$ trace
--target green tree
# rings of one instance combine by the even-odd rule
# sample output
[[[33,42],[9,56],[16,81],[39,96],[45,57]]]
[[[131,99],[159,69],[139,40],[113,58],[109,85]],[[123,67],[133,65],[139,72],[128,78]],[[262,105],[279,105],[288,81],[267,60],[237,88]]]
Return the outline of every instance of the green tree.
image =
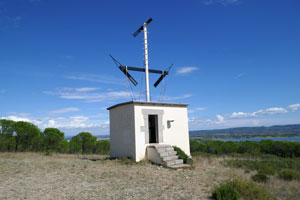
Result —
[[[15,136],[11,136],[3,135],[0,134],[0,152],[11,152],[15,150]]]
[[[224,142],[222,141],[208,141],[207,144],[207,153],[217,154],[221,154],[225,152],[223,152],[223,148]]]
[[[14,130],[15,122],[11,120],[2,119],[1,121],[0,119],[0,134],[3,135],[13,136]]]
[[[15,122],[11,120],[2,119],[1,121],[0,119],[0,151],[3,152],[7,152],[5,151],[11,152],[9,151],[14,151],[15,147],[15,136],[13,136],[14,132],[14,130]]]
[[[82,142],[81,142],[79,137],[78,136],[74,136],[71,139],[70,143],[69,141],[69,152],[73,154],[77,154],[82,153]]]
[[[110,150],[110,142],[107,140],[99,140],[101,141],[96,141],[95,150],[94,152],[97,154],[109,154]]]
[[[93,153],[93,151],[95,148],[96,143],[97,139],[96,137],[92,136],[92,134],[88,132],[82,132],[77,135],[81,143],[82,147],[82,153],[84,154]]]
[[[206,152],[206,144],[205,144],[201,142],[199,142],[195,140],[190,140],[190,150],[192,153],[197,152]]]
[[[224,142],[222,147],[223,149],[223,153],[228,154],[233,153],[237,153],[240,146],[240,144],[236,142],[228,141],[226,142]]]
[[[16,122],[14,128],[16,136],[16,141],[15,150],[18,151],[30,151],[38,149],[39,148],[35,146],[34,142],[37,141],[42,134],[39,128],[36,126],[28,122],[20,121],[18,122]]]
[[[46,151],[49,151],[62,152],[64,147],[65,143],[64,133],[59,130],[60,129],[54,128],[46,128],[43,133],[44,147]]]
[[[65,138],[62,142],[62,143],[60,151],[62,153],[68,153],[69,151],[69,143]]]
[[[261,150],[260,148],[260,144],[258,142],[248,141],[242,141],[241,140],[240,145],[238,152],[241,153],[257,154],[259,154]]]

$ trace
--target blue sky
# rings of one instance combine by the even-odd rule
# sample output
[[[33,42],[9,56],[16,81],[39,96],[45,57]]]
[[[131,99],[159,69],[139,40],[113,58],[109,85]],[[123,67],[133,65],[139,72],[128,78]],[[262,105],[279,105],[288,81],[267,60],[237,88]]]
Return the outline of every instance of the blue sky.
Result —
[[[89,131],[96,135],[109,133],[109,117],[106,108],[117,103],[131,100],[128,84],[124,76],[107,55],[111,54],[123,64],[143,68],[143,39],[142,34],[135,38],[131,35],[150,17],[154,18],[148,28],[149,56],[150,68],[159,69],[166,69],[170,64],[174,64],[171,73],[157,89],[152,86],[158,76],[150,75],[151,95],[152,101],[159,101],[164,86],[166,86],[164,102],[189,103],[189,130],[196,130],[248,126],[264,126],[300,123],[300,0],[196,0],[150,1],[133,0],[129,1],[89,0],[0,0],[0,118],[29,121],[39,126],[42,130],[47,127],[56,127],[64,131],[66,135],[73,135],[83,131]],[[131,72],[139,84],[133,88],[136,100],[144,100],[144,73]]]

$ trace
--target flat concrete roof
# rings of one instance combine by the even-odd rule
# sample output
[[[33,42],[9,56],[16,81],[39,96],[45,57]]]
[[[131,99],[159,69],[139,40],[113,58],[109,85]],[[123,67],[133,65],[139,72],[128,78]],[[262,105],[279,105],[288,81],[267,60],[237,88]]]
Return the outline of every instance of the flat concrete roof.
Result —
[[[190,105],[188,104],[173,103],[169,103],[155,102],[148,102],[134,101],[130,101],[128,102],[120,103],[112,106],[106,109],[109,110],[123,105],[132,104],[137,105],[154,106],[159,106],[176,107],[186,107]]]

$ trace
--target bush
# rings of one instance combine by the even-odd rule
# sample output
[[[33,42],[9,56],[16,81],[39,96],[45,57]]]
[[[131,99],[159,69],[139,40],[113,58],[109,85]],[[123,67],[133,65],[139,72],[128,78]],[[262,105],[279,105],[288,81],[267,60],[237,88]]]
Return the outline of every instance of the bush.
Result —
[[[240,198],[246,200],[256,200],[254,199],[261,200],[267,200],[276,199],[268,193],[266,191],[264,187],[259,185],[257,185],[250,181],[244,181],[236,179],[233,180],[230,180],[223,183],[217,187],[215,187],[212,193],[212,198],[218,200],[235,200]]]
[[[176,146],[173,146],[174,150],[177,152],[179,159],[182,159],[185,164],[187,163],[188,159],[188,157],[184,151],[180,148]]]
[[[256,182],[260,182],[265,183],[267,182],[269,178],[266,174],[259,172],[258,173],[252,176],[251,177],[252,180]]]
[[[52,150],[48,150],[43,154],[46,156],[52,156],[53,155],[53,151]]]
[[[101,140],[103,141],[98,141],[96,142],[95,151],[96,154],[100,154],[104,155],[109,154],[110,150],[110,141],[106,140]]]
[[[223,161],[226,166],[238,168],[242,168],[246,170],[255,171],[269,175],[279,174],[283,169],[290,169],[297,172],[298,173],[300,173],[300,159],[298,158],[287,158],[273,157],[269,157],[269,158],[253,160],[239,159],[234,159]]]
[[[199,142],[195,140],[190,140],[190,149],[191,153],[198,152],[205,152],[206,150],[206,144],[205,144],[201,142]]]
[[[285,158],[287,157],[292,158],[296,157],[300,157],[300,142],[275,141],[269,140],[263,140],[259,142],[249,141],[234,142],[232,141],[221,141],[209,140],[200,142],[194,140],[190,140],[190,149],[193,154],[201,152],[206,153],[221,155],[222,154],[232,154],[236,153],[254,155],[258,155],[267,154]]]
[[[234,184],[237,184],[233,181],[229,181],[227,182],[222,184],[215,188],[212,193],[212,198],[216,200],[235,200],[239,199],[239,192],[237,190],[237,186]]]
[[[279,178],[290,181],[293,180],[300,180],[300,173],[298,171],[291,169],[282,169],[279,173]]]
[[[273,175],[277,172],[276,171],[272,166],[265,164],[266,165],[262,164],[259,168],[258,172],[259,171],[261,173],[269,175]]]

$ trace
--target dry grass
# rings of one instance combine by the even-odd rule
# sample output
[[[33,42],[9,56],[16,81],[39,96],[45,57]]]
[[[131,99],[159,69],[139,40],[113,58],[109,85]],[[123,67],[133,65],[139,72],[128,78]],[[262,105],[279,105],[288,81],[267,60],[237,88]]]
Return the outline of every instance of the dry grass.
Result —
[[[209,199],[213,186],[229,178],[240,177],[251,177],[251,173],[245,174],[243,170],[227,168],[220,164],[223,158],[206,158],[198,156],[194,158],[195,168],[174,170],[164,168],[145,162],[136,164],[128,160],[110,160],[102,156],[83,156],[56,154],[50,156],[34,153],[0,153],[0,199],[98,199]],[[268,186],[268,190],[277,190],[283,187],[288,194],[293,190],[299,190],[299,182],[292,182],[291,185],[285,187],[283,183],[276,179]],[[284,198],[289,195],[278,194]]]

